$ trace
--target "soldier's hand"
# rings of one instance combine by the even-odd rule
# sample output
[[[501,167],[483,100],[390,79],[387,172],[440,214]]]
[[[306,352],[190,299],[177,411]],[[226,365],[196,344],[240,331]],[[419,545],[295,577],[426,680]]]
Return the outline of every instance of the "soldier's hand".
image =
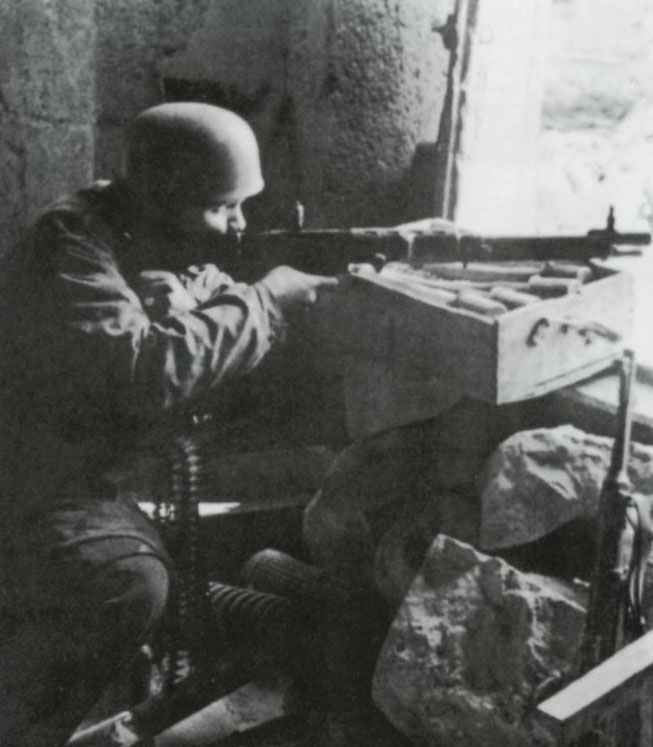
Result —
[[[340,281],[335,277],[307,274],[288,266],[279,266],[272,270],[261,280],[284,310],[313,304],[317,300],[319,291],[326,289],[335,289]]]

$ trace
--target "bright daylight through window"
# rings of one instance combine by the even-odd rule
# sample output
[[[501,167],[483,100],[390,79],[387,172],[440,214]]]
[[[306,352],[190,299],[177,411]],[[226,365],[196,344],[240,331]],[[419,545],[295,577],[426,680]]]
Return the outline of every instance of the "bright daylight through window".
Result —
[[[623,0],[618,4],[604,0],[559,0],[552,4],[547,33],[541,127],[537,171],[537,231],[549,233],[577,233],[604,226],[609,206],[614,205],[617,229],[623,231],[650,231],[653,226],[653,23],[649,3],[638,0]],[[653,335],[650,324],[653,314],[653,248],[644,246],[642,256],[616,260],[611,263],[632,273],[635,285],[635,321],[632,341],[640,364],[653,368]]]

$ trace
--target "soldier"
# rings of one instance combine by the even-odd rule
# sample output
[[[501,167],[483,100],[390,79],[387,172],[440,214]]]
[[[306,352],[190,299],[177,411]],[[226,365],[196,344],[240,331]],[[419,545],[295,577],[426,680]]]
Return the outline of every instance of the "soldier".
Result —
[[[252,285],[237,283],[213,264],[197,264],[209,238],[237,234],[245,228],[241,203],[264,188],[256,139],[248,124],[232,112],[202,103],[160,104],[138,116],[128,132],[124,176],[59,199],[36,220],[7,275],[2,328],[2,509],[0,651],[0,744],[37,747],[64,743],[110,681],[135,654],[166,607],[172,564],[153,526],[134,503],[117,499],[104,474],[138,437],[168,414],[256,367],[271,347],[281,342],[289,312],[315,302],[318,291],[336,285],[338,281],[280,266]]]

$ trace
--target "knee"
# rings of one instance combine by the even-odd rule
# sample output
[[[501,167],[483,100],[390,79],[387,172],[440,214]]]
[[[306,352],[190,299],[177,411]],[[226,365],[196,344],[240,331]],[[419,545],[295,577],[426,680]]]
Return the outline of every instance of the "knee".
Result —
[[[137,558],[135,574],[136,600],[137,606],[141,611],[143,618],[149,627],[161,618],[167,603],[170,586],[170,573],[162,561],[155,557]]]

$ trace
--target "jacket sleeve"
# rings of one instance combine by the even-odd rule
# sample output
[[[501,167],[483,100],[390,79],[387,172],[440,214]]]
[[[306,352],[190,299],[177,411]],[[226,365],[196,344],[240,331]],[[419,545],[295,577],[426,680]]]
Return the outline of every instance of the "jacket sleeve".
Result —
[[[50,235],[54,245],[54,295],[57,319],[63,328],[65,354],[70,365],[86,369],[82,381],[100,384],[97,391],[110,391],[131,412],[165,409],[202,394],[228,378],[244,374],[256,366],[283,332],[284,323],[278,304],[264,284],[233,284],[207,296],[204,303],[193,308],[172,309],[159,319],[150,315],[138,294],[121,273],[110,249],[100,241],[76,231],[61,220],[55,220]]]
[[[189,295],[193,297],[199,306],[208,303],[214,298],[224,292],[231,286],[235,285],[234,280],[227,274],[221,271],[215,264],[208,263],[199,265],[192,265],[183,273],[179,275],[179,279]]]

